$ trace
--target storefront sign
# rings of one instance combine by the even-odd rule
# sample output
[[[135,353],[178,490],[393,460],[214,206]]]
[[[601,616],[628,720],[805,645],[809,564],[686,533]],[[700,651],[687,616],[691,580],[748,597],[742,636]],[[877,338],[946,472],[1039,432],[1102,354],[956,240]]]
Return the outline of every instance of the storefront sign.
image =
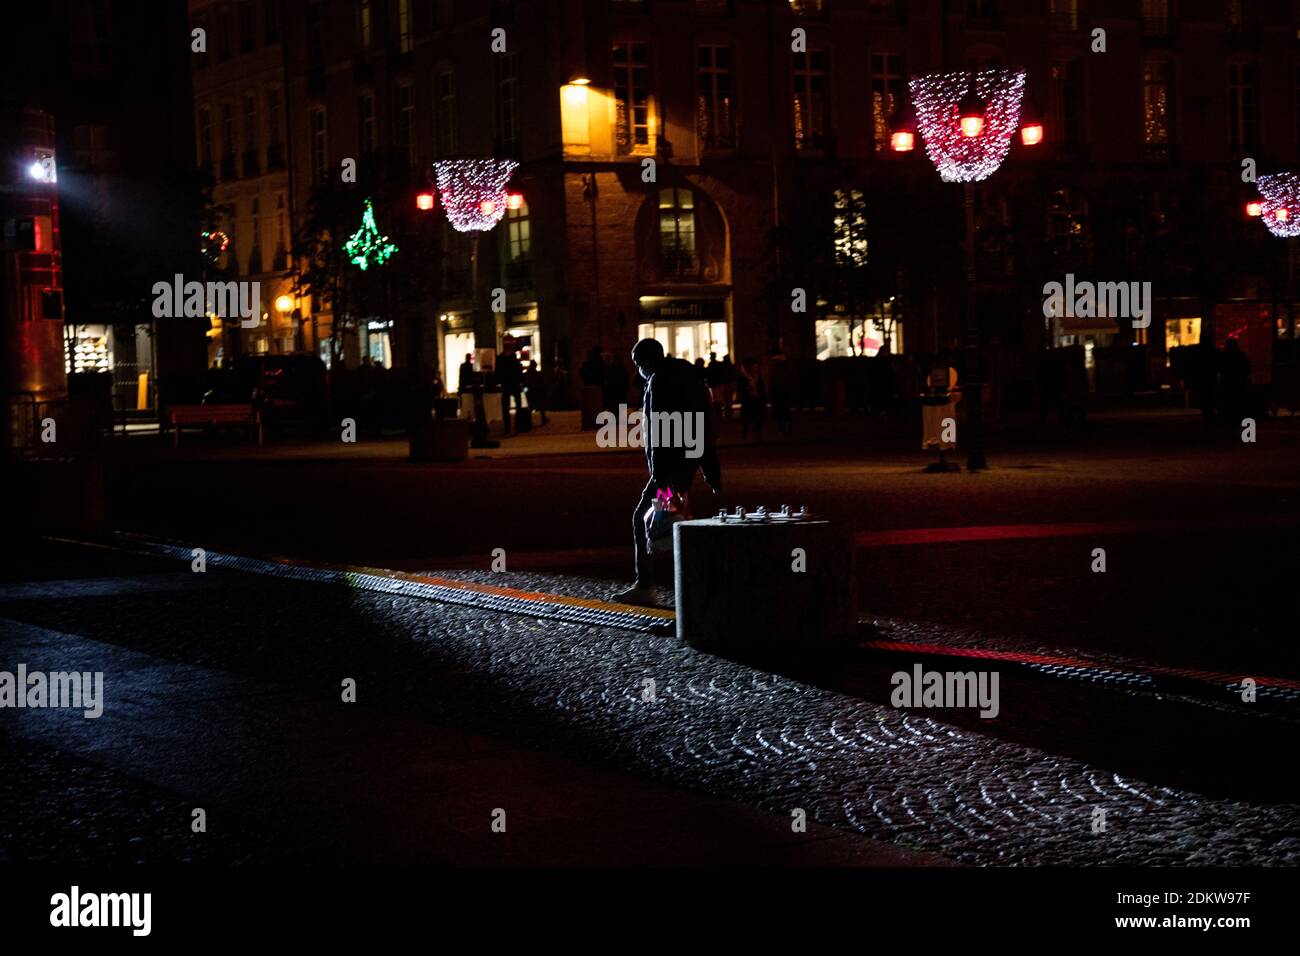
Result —
[[[647,321],[664,322],[716,321],[725,321],[725,298],[686,299],[682,298],[660,298],[641,302],[642,314]]]

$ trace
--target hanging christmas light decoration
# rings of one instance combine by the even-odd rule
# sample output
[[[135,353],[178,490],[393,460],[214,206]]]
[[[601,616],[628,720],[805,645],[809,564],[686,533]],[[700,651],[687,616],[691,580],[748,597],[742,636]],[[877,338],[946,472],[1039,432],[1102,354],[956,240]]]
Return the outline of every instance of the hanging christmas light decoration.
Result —
[[[1262,196],[1260,216],[1264,224],[1273,235],[1284,238],[1293,238],[1300,235],[1300,175],[1288,172],[1259,176],[1257,184]]]
[[[200,249],[203,255],[213,263],[217,262],[227,249],[230,241],[227,234],[218,230],[205,230],[200,233]]]
[[[371,265],[382,266],[399,248],[378,231],[371,200],[366,198],[362,225],[343,246],[351,261],[364,271]]]
[[[486,231],[492,228],[501,220],[508,206],[509,198],[506,185],[518,164],[513,160],[474,159],[470,160],[447,160],[433,163],[438,188],[448,219],[456,230],[462,232]]]
[[[983,180],[995,172],[1009,152],[1013,136],[1017,133],[1025,82],[1025,71],[996,68],[974,72],[959,71],[915,77],[909,81],[910,93],[927,154],[945,182],[971,182]],[[982,122],[977,122],[976,109],[982,105]]]

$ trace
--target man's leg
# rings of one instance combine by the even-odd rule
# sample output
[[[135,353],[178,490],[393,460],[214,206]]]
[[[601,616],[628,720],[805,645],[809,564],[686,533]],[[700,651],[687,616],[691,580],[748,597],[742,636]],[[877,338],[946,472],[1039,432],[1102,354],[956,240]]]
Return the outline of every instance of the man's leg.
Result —
[[[653,587],[653,561],[648,549],[648,541],[644,519],[645,512],[650,508],[655,499],[657,490],[652,480],[644,488],[639,501],[634,511],[632,519],[635,554],[635,578],[637,587],[648,588]]]

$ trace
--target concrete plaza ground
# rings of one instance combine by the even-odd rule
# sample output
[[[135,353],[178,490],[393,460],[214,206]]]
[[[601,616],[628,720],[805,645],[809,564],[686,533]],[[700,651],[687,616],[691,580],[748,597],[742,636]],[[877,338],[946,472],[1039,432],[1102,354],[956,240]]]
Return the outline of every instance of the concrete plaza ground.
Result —
[[[799,503],[848,523],[859,539],[859,601],[879,640],[834,661],[764,665],[701,654],[666,636],[459,607],[403,596],[209,569],[118,550],[44,541],[8,558],[0,594],[0,662],[105,671],[109,705],[99,721],[54,711],[0,711],[6,779],[40,783],[0,788],[6,826],[0,856],[8,861],[409,862],[592,862],[1293,864],[1300,860],[1300,796],[1284,770],[1300,711],[1283,692],[1248,707],[1228,693],[1225,679],[1251,675],[1284,689],[1300,678],[1292,563],[1300,527],[1300,425],[1285,418],[1264,423],[1254,446],[1225,431],[1207,435],[1184,410],[1100,414],[1084,437],[1015,424],[991,437],[988,473],[924,476],[916,436],[880,422],[798,419],[793,443],[727,444],[723,494],[696,507]],[[627,575],[629,510],[645,473],[637,452],[595,449],[588,432],[518,437],[492,456],[444,466],[406,463],[402,443],[194,443],[176,453],[141,436],[115,446],[110,495],[114,528],[209,549],[456,575],[511,587],[598,596]],[[890,706],[890,673],[952,653],[1002,661],[1001,714],[987,721],[968,711],[904,711]],[[1187,671],[1211,675],[1181,683],[1100,678]],[[1085,662],[1077,669],[1030,665],[1036,654]],[[209,834],[189,832],[192,807],[209,810]],[[357,704],[340,702],[340,681],[357,680]],[[489,571],[492,549],[506,549],[507,572]],[[507,810],[507,833],[490,831],[493,809]],[[1107,550],[1107,573],[1090,570],[1096,547]],[[793,811],[807,813],[807,834],[790,829]],[[653,703],[640,694],[647,676],[657,683]],[[1106,809],[1106,830],[1094,833],[1095,810]]]

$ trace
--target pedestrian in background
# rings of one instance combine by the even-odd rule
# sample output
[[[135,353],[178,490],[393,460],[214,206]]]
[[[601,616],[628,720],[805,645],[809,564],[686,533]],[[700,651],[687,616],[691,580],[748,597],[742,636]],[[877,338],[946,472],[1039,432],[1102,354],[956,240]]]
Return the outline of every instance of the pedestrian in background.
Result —
[[[741,407],[742,441],[748,440],[749,433],[752,427],[756,441],[761,439],[762,422],[765,415],[767,395],[766,384],[754,358],[746,357],[737,371],[736,382],[737,394]]]
[[[549,418],[547,412],[550,402],[550,392],[551,386],[547,376],[540,369],[536,360],[531,360],[524,373],[523,383],[529,406],[540,415],[540,424],[549,424]]]

